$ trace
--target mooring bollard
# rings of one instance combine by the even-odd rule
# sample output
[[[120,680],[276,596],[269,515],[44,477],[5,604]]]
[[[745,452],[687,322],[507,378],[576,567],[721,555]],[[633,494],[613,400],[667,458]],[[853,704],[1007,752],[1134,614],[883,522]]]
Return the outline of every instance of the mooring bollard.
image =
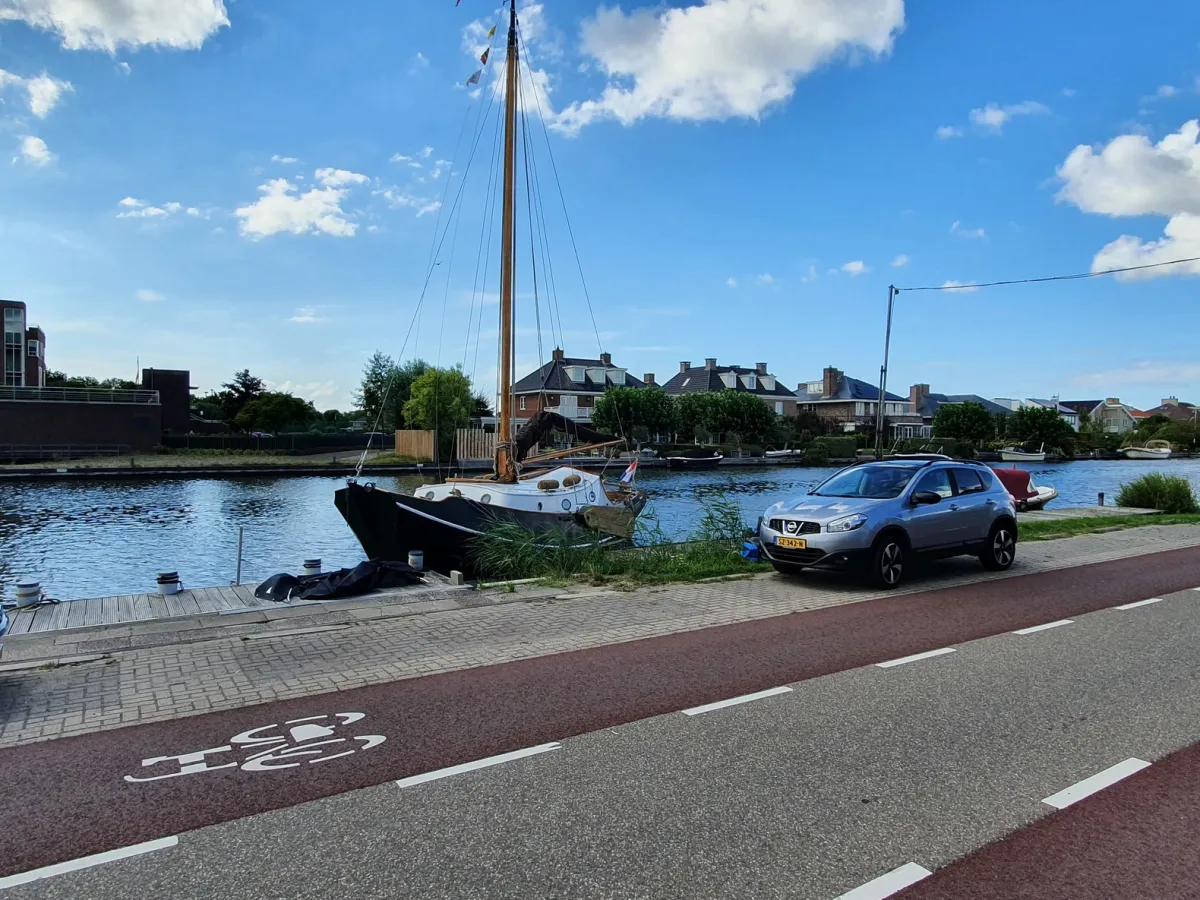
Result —
[[[16,583],[16,604],[18,608],[28,608],[36,605],[42,600],[42,593],[40,584],[37,580],[26,579],[20,580]]]
[[[449,577],[451,585],[460,586],[466,583],[463,572],[456,570],[451,570]]]
[[[423,561],[423,551],[417,550],[411,550],[408,555],[408,562],[409,566],[417,570],[423,570],[424,566]]]
[[[1098,506],[1105,506],[1105,496],[1104,492],[1099,492],[1098,497]]]
[[[182,589],[182,585],[179,576],[177,572],[162,572],[157,575],[157,583],[158,591],[162,596],[171,595],[179,593]]]
[[[303,574],[308,575],[321,574],[322,568],[322,559],[306,559],[303,563]]]

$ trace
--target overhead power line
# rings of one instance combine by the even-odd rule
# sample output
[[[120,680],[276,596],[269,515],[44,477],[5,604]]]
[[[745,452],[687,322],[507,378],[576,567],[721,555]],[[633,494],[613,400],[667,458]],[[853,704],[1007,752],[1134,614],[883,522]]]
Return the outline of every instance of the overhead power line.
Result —
[[[1200,262],[1200,257],[1193,257],[1162,262],[1117,268],[1094,272],[1033,278],[1017,279],[980,283],[958,284],[946,284],[939,286],[928,286],[896,288],[896,292],[905,291],[961,291],[987,287],[1084,279],[1135,271],[1188,263]]]

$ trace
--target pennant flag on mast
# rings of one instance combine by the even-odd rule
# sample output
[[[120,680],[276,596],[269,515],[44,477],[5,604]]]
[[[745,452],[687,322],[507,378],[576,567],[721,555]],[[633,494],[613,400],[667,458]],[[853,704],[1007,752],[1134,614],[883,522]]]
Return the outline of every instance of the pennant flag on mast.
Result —
[[[632,484],[636,475],[638,463],[638,459],[635,457],[623,475],[619,479],[621,483]]]
[[[490,47],[483,52],[480,58],[482,64],[486,67],[490,53]]]
[[[475,85],[479,83],[482,73],[482,69],[478,70],[470,76],[466,83],[468,85]]]
[[[496,31],[496,26],[493,26],[488,33],[487,38],[489,41],[493,39],[495,35]]]

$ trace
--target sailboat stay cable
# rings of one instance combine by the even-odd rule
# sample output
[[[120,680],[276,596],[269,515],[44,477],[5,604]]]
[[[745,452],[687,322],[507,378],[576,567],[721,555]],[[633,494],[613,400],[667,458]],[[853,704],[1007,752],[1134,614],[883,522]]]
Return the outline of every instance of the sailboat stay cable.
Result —
[[[549,157],[557,188],[582,285],[584,294],[593,328],[601,353],[603,353],[603,345],[601,340],[584,274],[581,260],[566,204],[560,177],[554,157],[544,113],[541,108],[540,97],[535,89],[534,96],[538,109]]]
[[[414,330],[418,323],[420,314],[436,265],[436,261],[449,229],[449,222],[443,231],[438,241],[435,227],[435,250],[431,256],[420,295],[400,352],[400,358],[402,359]],[[479,142],[482,137],[482,129],[480,129],[474,139],[450,213],[453,216],[461,201]],[[377,430],[393,386],[393,379],[389,379],[382,398],[380,410],[377,416],[374,430]],[[359,477],[366,458],[368,448],[364,448],[355,469],[355,478]],[[486,113],[480,117],[485,121],[495,103],[495,93],[489,101]],[[443,197],[448,195],[454,168],[452,163]],[[469,117],[470,105],[463,122]],[[457,158],[459,146],[453,155]],[[439,205],[439,223],[442,206]]]

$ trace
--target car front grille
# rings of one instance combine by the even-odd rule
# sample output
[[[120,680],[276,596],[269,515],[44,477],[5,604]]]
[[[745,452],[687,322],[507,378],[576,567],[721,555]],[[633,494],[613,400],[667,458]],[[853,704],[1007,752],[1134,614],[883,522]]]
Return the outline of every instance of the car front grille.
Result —
[[[804,521],[796,523],[799,527],[796,531],[786,531],[785,524],[790,520],[785,520],[774,518],[769,521],[769,526],[772,530],[789,535],[798,535],[820,533],[822,527],[817,523]]]
[[[767,549],[770,558],[780,562],[806,566],[814,565],[826,556],[825,551],[817,549],[809,549],[803,550],[789,549],[772,545]]]

